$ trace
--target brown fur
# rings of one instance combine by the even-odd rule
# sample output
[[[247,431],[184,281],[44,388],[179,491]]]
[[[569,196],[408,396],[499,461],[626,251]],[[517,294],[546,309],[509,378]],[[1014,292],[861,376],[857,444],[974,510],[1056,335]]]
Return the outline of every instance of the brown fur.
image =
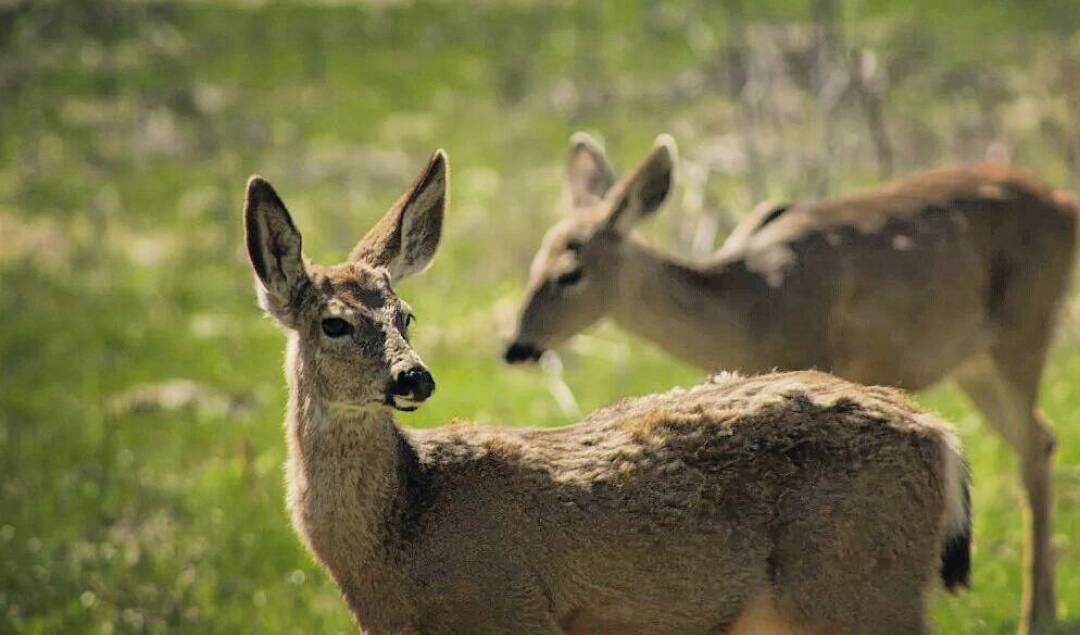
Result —
[[[290,451],[290,503],[297,528],[340,585],[362,628],[373,632],[725,632],[747,611],[762,620],[750,600],[761,594],[776,594],[779,618],[809,633],[854,633],[888,626],[891,632],[924,632],[925,596],[936,575],[946,516],[944,457],[954,443],[945,425],[914,410],[898,393],[884,389],[863,389],[819,373],[801,373],[727,379],[688,390],[625,401],[596,413],[578,426],[550,430],[500,429],[461,423],[434,430],[407,432],[396,427],[388,410],[328,419],[316,409],[290,412],[289,429],[297,438]],[[292,402],[305,403],[305,386],[295,385]]]
[[[1024,628],[1053,621],[1054,601],[1050,537],[1052,431],[1034,407],[1055,313],[1067,289],[1076,242],[1077,202],[1020,169],[985,165],[924,172],[849,196],[784,206],[762,206],[741,223],[713,258],[690,263],[660,254],[623,231],[613,230],[610,218],[623,206],[627,180],[664,180],[670,172],[641,169],[590,198],[548,233],[533,264],[511,360],[556,345],[605,316],[688,362],[709,370],[726,369],[756,372],[772,369],[819,368],[858,382],[922,389],[952,374],[993,426],[1019,455],[1031,513],[1024,604]],[[570,156],[586,152],[609,173],[597,146],[577,135]],[[579,272],[576,285],[558,283],[568,269]],[[570,189],[591,183],[581,175],[570,174]],[[582,169],[583,162],[571,160],[571,169]],[[655,163],[655,151],[642,165]]]
[[[404,338],[403,305],[389,286],[398,277],[382,267],[404,257],[394,249],[414,250],[405,260],[422,269],[439,239],[409,234],[431,224],[422,217],[442,213],[443,196],[421,193],[413,200],[437,201],[390,214],[417,217],[405,231],[400,220],[384,224],[405,232],[389,254],[361,244],[361,259],[328,268],[310,264],[277,243],[299,247],[299,234],[265,180],[249,186],[249,245],[263,300],[269,289],[292,301],[267,307],[288,329],[288,504],[297,533],[338,584],[362,629],[373,633],[501,632],[558,633],[562,632],[719,633],[738,628],[797,626],[801,633],[924,632],[925,598],[940,565],[940,547],[959,510],[957,483],[963,468],[955,438],[945,424],[916,410],[896,389],[860,387],[814,371],[745,378],[726,374],[698,387],[618,402],[574,426],[558,429],[493,428],[460,421],[435,430],[405,431],[395,425],[390,402],[381,399],[395,365],[420,363]],[[350,336],[328,336],[319,329],[327,315],[357,325]],[[285,254],[283,267],[264,267],[266,254]],[[413,188],[446,188],[443,179],[422,179]]]

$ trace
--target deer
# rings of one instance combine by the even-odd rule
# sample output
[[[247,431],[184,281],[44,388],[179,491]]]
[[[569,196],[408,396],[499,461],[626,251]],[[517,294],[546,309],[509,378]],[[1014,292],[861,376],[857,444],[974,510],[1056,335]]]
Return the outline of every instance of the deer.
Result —
[[[618,180],[599,143],[584,132],[571,137],[566,184],[569,212],[547,232],[533,260],[513,337],[503,355],[508,363],[532,361],[605,317],[690,365],[713,371],[724,369],[751,373],[777,369],[819,369],[858,383],[890,385],[917,392],[951,376],[997,434],[1017,453],[1026,499],[1022,633],[1053,623],[1055,608],[1051,544],[1053,431],[1036,402],[1056,312],[1066,293],[1073,265],[1078,209],[1077,200],[1020,169],[990,165],[944,168],[923,172],[850,195],[816,201],[759,206],[737,225],[718,250],[703,260],[691,261],[663,253],[632,233],[634,226],[654,214],[672,191],[677,152],[671,136],[660,135],[644,161]]]
[[[360,629],[372,633],[573,633],[618,632],[662,633],[863,632],[881,627],[897,633],[927,632],[927,594],[939,584],[953,591],[969,583],[971,531],[967,468],[957,437],[947,423],[916,408],[900,390],[884,387],[862,387],[823,373],[806,371],[752,376],[721,374],[696,387],[620,401],[574,425],[558,428],[497,427],[457,421],[433,429],[408,429],[395,422],[395,412],[417,410],[434,394],[436,381],[408,340],[413,311],[394,291],[394,284],[428,267],[439,242],[448,195],[448,158],[436,151],[416,180],[339,265],[314,265],[303,256],[301,235],[273,186],[257,175],[248,180],[244,210],[246,243],[260,307],[286,333],[286,505],[301,541],[339,587]]]

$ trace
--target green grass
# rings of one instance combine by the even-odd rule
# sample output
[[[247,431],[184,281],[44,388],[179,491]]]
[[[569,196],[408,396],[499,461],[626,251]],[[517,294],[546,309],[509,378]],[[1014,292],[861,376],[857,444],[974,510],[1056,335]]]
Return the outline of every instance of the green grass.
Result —
[[[278,187],[302,229],[308,254],[317,261],[338,261],[407,184],[434,147],[447,147],[452,163],[452,202],[442,249],[432,269],[399,289],[419,315],[414,342],[439,381],[439,393],[405,425],[434,425],[457,416],[504,423],[560,425],[576,418],[556,403],[543,372],[504,367],[497,357],[541,230],[556,219],[566,138],[579,127],[599,133],[621,169],[637,159],[661,130],[675,134],[688,167],[674,200],[646,232],[669,249],[685,249],[687,234],[715,212],[725,227],[756,203],[725,73],[727,17],[715,2],[498,3],[477,1],[345,6],[266,4],[47,2],[0,7],[0,615],[0,632],[336,632],[352,628],[337,592],[298,545],[282,506],[282,335],[257,311],[240,234],[240,200],[246,175],[260,171]],[[1078,175],[1066,157],[1077,150],[1080,11],[1069,3],[1014,3],[900,4],[852,0],[840,16],[846,44],[871,49],[889,77],[882,97],[899,173],[942,162],[980,158],[993,141],[1054,183],[1076,187]],[[769,0],[747,9],[749,53],[767,65],[787,58],[792,80],[768,85],[750,129],[761,159],[764,195],[780,198],[814,193],[824,169],[831,193],[875,180],[876,168],[860,103],[849,95],[833,113],[833,156],[822,157],[824,112],[801,70],[813,32],[806,3]],[[1019,599],[1020,497],[1013,459],[952,388],[943,387],[919,398],[957,424],[973,463],[976,535],[974,591],[937,601],[935,619],[942,633],[1005,633],[1014,630]],[[1042,404],[1060,431],[1056,480],[1059,607],[1064,633],[1080,629],[1080,372],[1080,330],[1073,301],[1049,367]],[[584,413],[622,396],[695,383],[701,375],[609,326],[600,326],[562,350],[563,377]],[[693,185],[693,165],[712,170],[704,185]]]

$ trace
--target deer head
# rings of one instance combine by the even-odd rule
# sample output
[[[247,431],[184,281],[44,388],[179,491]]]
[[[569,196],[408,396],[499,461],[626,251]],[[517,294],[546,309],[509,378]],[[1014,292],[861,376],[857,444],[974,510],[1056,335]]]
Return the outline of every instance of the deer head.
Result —
[[[667,135],[660,135],[646,158],[618,182],[599,145],[585,133],[576,133],[571,139],[566,186],[570,208],[567,216],[548,231],[532,263],[515,337],[505,350],[505,360],[511,363],[538,359],[544,349],[553,347],[592,324],[609,312],[618,291],[616,282],[623,245],[634,225],[659,209],[672,187],[676,153],[673,140]]]
[[[268,315],[290,332],[290,363],[300,363],[306,380],[329,407],[351,409],[390,407],[400,410],[414,410],[434,392],[434,379],[408,341],[408,329],[413,316],[409,306],[396,295],[392,285],[428,266],[439,242],[448,189],[448,161],[442,149],[435,152],[416,181],[357,245],[345,262],[334,265],[314,265],[303,256],[301,236],[281,199],[267,180],[255,175],[248,180],[245,211],[246,242],[260,304]]]

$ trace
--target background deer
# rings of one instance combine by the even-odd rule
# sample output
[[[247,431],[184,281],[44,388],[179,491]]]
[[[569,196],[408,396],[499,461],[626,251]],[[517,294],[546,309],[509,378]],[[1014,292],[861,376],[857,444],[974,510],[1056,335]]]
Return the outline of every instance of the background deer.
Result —
[[[1054,620],[1052,555],[1050,550],[1052,430],[1035,405],[1056,309],[1067,289],[1075,246],[1077,203],[1021,170],[992,166],[960,167],[921,173],[846,197],[758,209],[738,225],[718,252],[703,262],[688,262],[660,253],[631,235],[631,227],[657,210],[671,189],[675,156],[673,144],[665,134],[643,162],[618,182],[599,145],[581,132],[572,138],[567,182],[572,204],[569,215],[547,233],[532,265],[516,334],[505,355],[508,362],[528,361],[606,316],[685,361],[709,370],[823,369],[859,383],[893,385],[917,391],[951,374],[994,429],[1018,454],[1028,503],[1023,618],[1025,628]]]
[[[939,574],[949,588],[967,583],[970,535],[966,471],[956,438],[944,423],[917,410],[895,389],[858,387],[824,374],[805,372],[747,378],[725,375],[699,387],[624,401],[564,429],[499,429],[458,422],[430,431],[405,431],[395,424],[392,410],[412,410],[432,394],[435,382],[406,339],[411,312],[390,286],[429,264],[439,240],[448,182],[446,156],[437,151],[416,182],[340,265],[318,266],[303,259],[300,234],[273,188],[258,176],[249,180],[245,215],[247,243],[261,305],[287,332],[288,505],[299,536],[340,586],[361,628],[373,632],[760,632],[764,626],[849,633],[884,624],[897,633],[924,631],[926,589]]]

